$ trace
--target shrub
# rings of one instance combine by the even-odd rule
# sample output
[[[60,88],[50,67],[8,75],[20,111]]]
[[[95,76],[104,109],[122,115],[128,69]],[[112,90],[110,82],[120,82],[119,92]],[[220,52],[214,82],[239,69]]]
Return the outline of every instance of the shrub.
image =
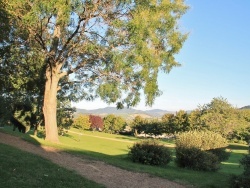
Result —
[[[229,159],[230,153],[226,152],[225,150],[228,145],[226,139],[224,138],[218,133],[206,130],[207,131],[191,131],[182,133],[177,136],[176,145],[178,149],[178,147],[191,148],[197,148],[203,151],[208,151],[217,156],[219,161],[224,161]]]
[[[212,149],[207,151],[217,156],[219,161],[222,162],[220,161],[225,161],[229,159],[230,155],[230,153],[225,150],[227,148],[215,148],[217,149]]]
[[[175,159],[176,164],[180,167],[193,169],[194,170],[211,171],[215,171],[219,169],[219,163],[220,163],[217,156],[209,152],[203,151],[195,147],[191,148],[178,147],[176,150],[176,161]]]
[[[227,141],[226,139],[222,137],[223,136],[218,133],[216,133],[211,131],[205,130],[207,131],[191,131],[182,133],[178,135],[177,136],[176,145],[177,147],[194,148],[192,147],[197,148],[201,150],[210,150],[220,148],[224,148],[228,146]]]
[[[90,129],[90,122],[89,117],[88,115],[84,115],[80,114],[78,117],[74,118],[73,125],[74,127],[80,129],[84,130],[86,129]]]
[[[248,155],[246,155],[240,162],[242,166],[243,164],[244,170],[243,174],[242,174],[238,176],[235,175],[231,177],[230,183],[231,187],[236,188],[245,188],[249,187],[250,183],[250,154]]]
[[[130,150],[128,154],[130,159],[134,162],[150,165],[165,165],[169,163],[172,159],[170,150],[166,147],[153,140],[148,140],[140,142],[134,144],[133,146],[129,148]]]
[[[249,181],[250,179],[250,154],[246,155],[240,162],[242,166],[243,164],[244,170],[244,174],[248,176],[249,176]]]
[[[227,142],[225,138],[222,137],[219,133],[215,133],[210,131],[188,131],[190,132],[185,132],[177,136],[176,145],[176,162],[178,166],[190,168],[195,170],[214,171],[218,170],[220,162],[228,159],[230,154],[225,151],[225,147],[227,146]]]

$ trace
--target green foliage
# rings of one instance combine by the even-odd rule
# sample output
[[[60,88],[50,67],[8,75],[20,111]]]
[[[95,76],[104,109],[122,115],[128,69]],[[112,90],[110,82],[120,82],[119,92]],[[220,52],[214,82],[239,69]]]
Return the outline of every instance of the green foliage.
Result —
[[[188,117],[189,127],[190,125],[189,129],[192,130],[202,130],[207,129],[206,125],[204,123],[201,118],[204,112],[202,110],[196,109],[192,111],[191,112]]]
[[[226,139],[222,137],[219,133],[212,132],[207,130],[205,131],[191,131],[182,133],[177,136],[176,145],[176,162],[179,166],[183,167],[187,167],[196,170],[215,171],[219,169],[220,160],[221,161],[229,159],[229,153],[226,152],[224,148],[228,146]]]
[[[182,133],[178,135],[177,136],[176,145],[177,149],[178,147],[191,148],[196,148],[202,150],[208,150],[220,148],[224,148],[228,146],[227,141],[226,139],[222,137],[219,133],[216,133],[211,131],[205,130],[207,131],[191,131]]]
[[[245,188],[249,187],[250,183],[250,154],[248,155],[246,155],[240,162],[243,167],[244,167],[244,171],[243,174],[242,174],[238,176],[235,175],[231,177],[230,184],[232,188]]]
[[[89,130],[90,128],[90,124],[91,126],[90,122],[89,117],[88,115],[84,115],[80,114],[80,115],[74,118],[73,123],[73,127],[84,130]]]
[[[4,6],[3,0],[0,0],[0,21],[1,25],[0,30],[1,35],[0,36],[0,43],[4,42],[4,41],[8,40],[9,35],[11,27],[10,26],[9,20],[9,16],[5,9],[5,4]],[[1,46],[0,48],[1,50]]]
[[[186,112],[182,110],[181,110],[177,112],[175,116],[175,122],[174,120],[175,128],[175,132],[181,132],[188,131],[189,129],[188,115],[187,112]]]
[[[132,147],[128,148],[130,149],[128,154],[130,159],[134,162],[139,163],[150,165],[165,165],[169,163],[172,159],[170,150],[166,147],[160,144],[154,140],[148,140],[144,141],[135,143]]]
[[[237,143],[241,143],[246,144],[249,142],[250,138],[250,127],[246,127],[248,128],[242,129],[234,130],[232,134],[229,135],[228,139],[233,142]]]
[[[249,176],[250,176],[250,154],[246,155],[240,162],[242,166],[243,164],[244,169],[244,173],[242,174]]]
[[[189,122],[188,119],[188,115],[186,111],[180,110],[175,115],[173,114],[166,114],[162,116],[162,121],[163,125],[165,128],[164,132],[170,134],[174,134],[176,133],[185,131],[190,130]]]
[[[250,122],[250,109],[240,109],[241,114],[240,112],[240,115],[246,120],[244,121]]]
[[[175,159],[176,164],[180,167],[193,169],[193,170],[212,171],[216,171],[219,169],[219,165],[220,163],[217,156],[209,152],[203,151],[197,148],[193,147],[186,148],[184,147],[180,147],[176,148],[176,161]]]
[[[248,188],[250,184],[250,180],[249,176],[245,176],[243,175],[239,176],[235,175],[232,175],[230,180],[229,183],[231,188]]]
[[[200,106],[196,109],[192,111],[189,114],[181,110],[175,114],[166,114],[162,116],[162,122],[165,129],[165,133],[173,134],[180,133],[187,131],[203,131],[208,130],[219,133],[229,140],[235,142],[244,143],[248,142],[250,133],[250,110],[244,109],[239,109],[235,108],[225,99],[221,97],[214,98],[210,103]]]
[[[156,119],[143,119],[142,117],[138,116],[136,116],[132,123],[132,128],[134,129],[135,135],[143,133],[149,135],[157,136],[162,134],[166,132],[166,128],[165,124],[160,121]]]
[[[217,149],[212,149],[207,151],[217,156],[219,161],[227,161],[229,159],[230,155],[231,154],[224,149],[226,148],[215,148]]]
[[[230,104],[229,104],[227,100],[221,97],[217,98],[214,98],[210,103],[205,105],[200,109],[202,112],[201,121],[202,119],[202,124],[204,124],[209,130],[220,133],[221,134],[225,137],[227,137],[235,130],[241,127],[244,127],[245,125],[242,118],[239,118],[239,110],[235,108]]]
[[[161,69],[167,73],[174,67],[179,66],[179,64],[175,59],[174,55],[178,53],[187,37],[187,35],[180,32],[178,28],[178,21],[188,8],[182,1],[162,1],[157,3],[153,0],[147,1],[111,1],[110,3],[87,1],[41,1],[35,0],[32,4],[26,1],[14,0],[12,2],[8,1],[4,1],[5,12],[10,15],[11,22],[14,29],[13,34],[16,44],[26,46],[32,52],[42,52],[39,57],[45,60],[40,62],[54,66],[59,78],[69,80],[69,75],[74,72],[76,79],[62,85],[72,88],[71,89],[72,96],[76,99],[88,99],[99,97],[103,100],[108,103],[120,102],[129,106],[135,106],[140,100],[140,91],[143,90],[146,97],[146,104],[151,105],[156,97],[160,95],[157,80],[158,71]],[[31,52],[30,57],[36,58]],[[22,36],[25,40],[19,40]],[[87,26],[94,24],[94,27]],[[63,77],[59,74],[63,72]]]
[[[234,129],[232,133],[228,136],[228,139],[230,139],[230,141],[241,143],[248,143],[250,140],[250,110],[248,109],[241,109],[239,110],[238,111],[238,124],[237,129]]]
[[[144,133],[147,134],[157,136],[163,134],[165,132],[165,128],[162,123],[156,120],[149,121],[149,120],[143,124],[144,129]]]
[[[71,103],[68,99],[67,97],[61,95],[61,97],[59,94],[58,98],[57,111],[57,120],[58,130],[61,135],[63,135],[65,129],[69,129],[70,127],[73,123],[73,116],[76,111],[76,109],[71,107]]]
[[[145,123],[147,121],[140,116],[136,116],[131,124],[131,126],[134,132],[135,136],[136,136],[141,133],[145,130],[145,127],[143,126]]]
[[[111,114],[111,115],[106,116],[103,121],[104,121],[104,131],[110,133],[117,133],[123,129],[126,125],[126,121],[121,117],[117,116]]]
[[[163,115],[161,119],[162,119],[162,123],[165,128],[165,132],[169,134],[174,134],[176,132],[175,125],[175,115],[173,114],[166,114],[164,115]]]
[[[8,23],[11,23],[11,41],[8,45],[12,54],[6,57],[6,53],[0,57],[8,67],[16,67],[22,71],[10,71],[9,78],[16,91],[28,82],[27,80],[34,80],[38,74],[43,89],[45,86],[45,92],[36,91],[36,96],[45,96],[44,105],[45,127],[50,127],[52,131],[46,131],[48,139],[52,141],[58,140],[56,133],[56,98],[58,91],[63,91],[67,97],[74,101],[86,99],[91,101],[97,97],[108,103],[116,103],[120,106],[134,106],[140,102],[141,90],[145,94],[146,104],[151,106],[156,98],[161,94],[157,81],[159,70],[169,73],[173,67],[180,66],[175,59],[188,35],[180,32],[178,25],[178,21],[186,12],[188,8],[183,1],[170,1],[166,0],[160,1],[151,0],[147,1],[83,1],[77,0],[71,1],[57,0],[45,1],[35,0],[31,2],[23,0],[4,0],[4,15],[9,15]],[[53,110],[53,115],[45,109]],[[35,69],[36,63],[41,68]],[[15,74],[25,74],[25,76],[19,76]]]
[[[68,132],[68,136],[63,137],[59,137],[61,144],[56,146],[64,150],[73,154],[88,156],[90,158],[103,161],[106,163],[114,165],[130,171],[140,172],[149,174],[153,176],[158,176],[170,180],[175,181],[177,180],[184,185],[195,187],[228,187],[228,182],[231,174],[241,174],[243,171],[242,166],[239,166],[238,161],[243,157],[242,153],[247,153],[248,147],[245,145],[234,144],[230,146],[231,151],[231,155],[227,163],[223,163],[220,170],[217,172],[193,171],[188,169],[181,169],[172,162],[169,163],[167,168],[163,168],[156,166],[143,165],[139,163],[134,163],[127,159],[128,149],[128,145],[132,147],[132,143],[128,143],[128,141],[134,142],[141,140],[134,137],[128,136],[109,134],[103,132],[99,132],[85,131],[85,135],[80,140],[75,141],[80,137],[74,133]],[[20,135],[19,133],[15,132],[14,133],[10,127],[6,127],[0,130],[2,132],[8,131],[9,134]],[[26,141],[30,141],[33,137],[29,137],[26,133],[25,135],[21,135]],[[36,138],[42,145],[50,144],[43,139],[40,139]],[[170,144],[167,140],[163,142],[172,146],[169,150],[174,151],[174,144],[171,142]],[[73,128],[72,131],[81,133],[81,131],[77,129]]]

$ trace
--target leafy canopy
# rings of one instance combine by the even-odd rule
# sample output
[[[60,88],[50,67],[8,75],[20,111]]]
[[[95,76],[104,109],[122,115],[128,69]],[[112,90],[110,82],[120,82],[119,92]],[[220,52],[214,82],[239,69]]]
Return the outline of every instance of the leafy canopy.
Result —
[[[57,75],[60,80],[58,90],[64,90],[71,100],[76,100],[85,99],[90,100],[99,97],[107,103],[117,103],[119,107],[123,107],[123,105],[134,106],[140,101],[140,95],[142,91],[145,95],[147,105],[152,105],[155,98],[161,94],[157,82],[157,76],[159,71],[163,71],[167,73],[174,67],[179,66],[179,63],[175,60],[174,55],[178,53],[188,35],[181,33],[178,27],[178,21],[188,8],[182,0],[175,0],[171,1],[167,0],[158,1],[154,0],[138,0],[134,1],[130,0],[111,1],[83,0],[2,0],[7,14],[9,17],[12,29],[12,40],[16,47],[29,51],[30,58],[51,67],[52,73]]]

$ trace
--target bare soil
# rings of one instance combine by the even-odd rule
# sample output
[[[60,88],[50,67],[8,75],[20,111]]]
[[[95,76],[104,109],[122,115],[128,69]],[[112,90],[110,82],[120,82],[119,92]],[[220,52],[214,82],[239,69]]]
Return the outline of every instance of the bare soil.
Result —
[[[50,147],[40,146],[35,145],[25,141],[21,138],[0,132],[0,143],[10,145],[20,149],[40,156],[49,160],[58,165],[63,167],[74,171],[84,177],[90,180],[94,181],[107,187],[108,188],[145,188],[184,188],[184,186],[174,182],[161,178],[150,175],[146,173],[138,173],[129,171],[112,166],[100,161],[96,161],[90,160],[61,151],[61,150]]]

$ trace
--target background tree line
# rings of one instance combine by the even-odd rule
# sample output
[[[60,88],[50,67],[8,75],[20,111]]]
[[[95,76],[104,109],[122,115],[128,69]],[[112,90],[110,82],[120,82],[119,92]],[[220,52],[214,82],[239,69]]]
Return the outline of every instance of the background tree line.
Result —
[[[250,139],[250,109],[239,109],[234,107],[225,99],[221,97],[215,98],[209,103],[198,107],[192,111],[188,112],[181,110],[173,114],[166,114],[157,119],[155,118],[145,119],[140,116],[136,116],[132,121],[128,121],[122,117],[111,114],[103,118],[97,115],[83,115],[81,114],[76,116],[74,108],[71,108],[70,101],[61,99],[57,109],[58,113],[59,130],[61,134],[65,129],[69,129],[71,126],[84,130],[90,130],[88,129],[103,131],[108,133],[117,134],[137,135],[142,134],[155,137],[164,135],[167,136],[173,136],[179,133],[196,130],[200,131],[205,130],[216,132],[229,140],[236,142],[248,142]],[[9,114],[11,121],[14,125],[14,129],[17,127],[22,133],[32,128],[36,131],[36,127],[42,125],[44,126],[42,117],[36,102],[27,99],[21,102],[9,103],[4,104],[0,111],[0,114]],[[5,120],[3,115],[0,118],[1,122]],[[21,130],[18,125],[14,124],[22,124]],[[12,111],[5,109],[7,108],[12,109]],[[9,96],[11,97],[11,92]]]
[[[202,106],[198,106],[198,108],[194,110],[189,113],[185,111],[181,110],[173,114],[167,114],[163,115],[161,119],[149,120],[151,119],[144,119],[138,116],[133,120],[132,125],[135,135],[143,133],[156,136],[164,134],[170,135],[174,135],[181,132],[197,130],[208,130],[219,133],[224,137],[230,140],[237,142],[248,142],[250,139],[250,123],[249,119],[250,115],[250,109],[239,109],[234,107],[225,99],[221,97],[217,97],[219,98],[214,98],[211,102]]]
[[[190,131],[202,131],[209,130],[221,134],[223,137],[235,142],[248,142],[250,139],[250,109],[239,109],[234,107],[225,99],[221,97],[213,99],[211,102],[202,106],[198,106],[195,110],[188,112],[181,110],[173,114],[166,114],[157,119],[145,119],[140,116],[136,116],[132,121],[128,122],[122,117],[111,114],[103,118],[92,115],[80,115],[74,118],[73,126],[85,129],[97,129],[108,133],[117,134],[128,134],[137,136],[142,134],[155,137],[164,135],[167,136],[174,136],[179,133]],[[126,131],[123,130],[127,127]]]

